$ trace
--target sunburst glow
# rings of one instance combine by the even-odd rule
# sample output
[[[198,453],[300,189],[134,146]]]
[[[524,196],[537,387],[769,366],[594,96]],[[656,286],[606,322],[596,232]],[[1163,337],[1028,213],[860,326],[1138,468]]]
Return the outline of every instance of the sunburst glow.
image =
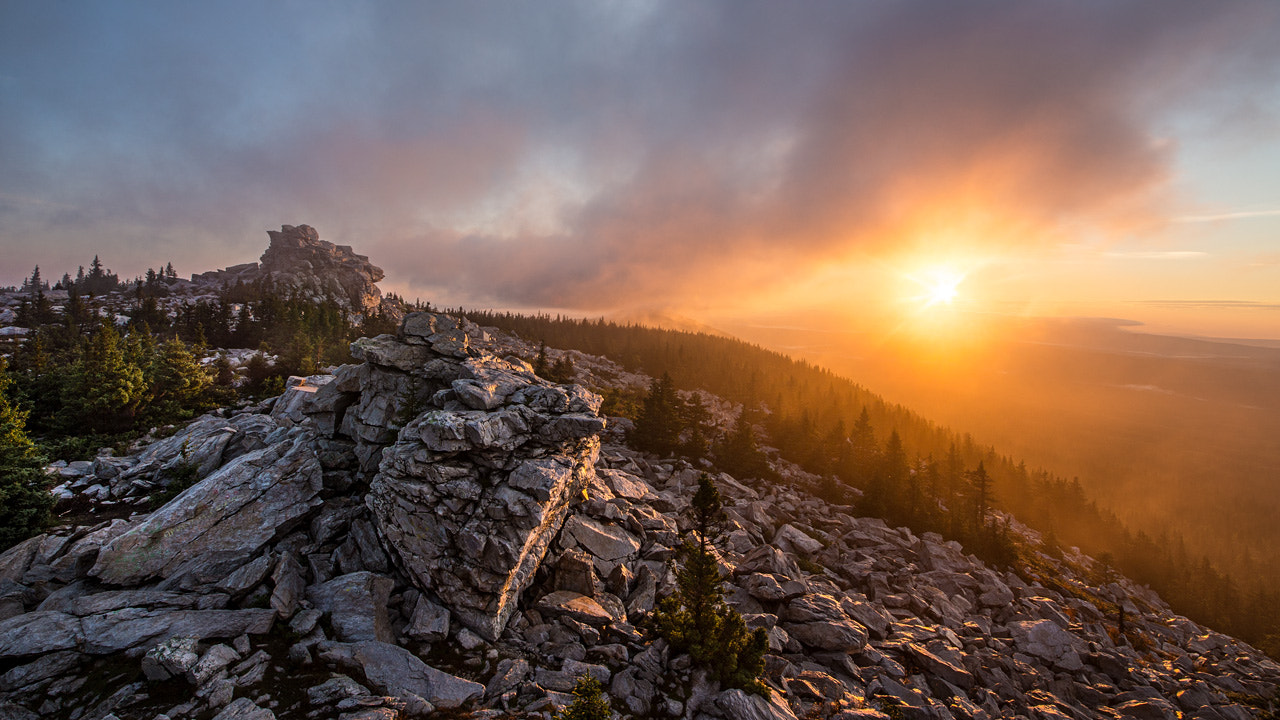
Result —
[[[950,304],[958,297],[959,285],[965,280],[965,275],[950,268],[934,268],[918,280],[925,288],[925,295],[926,307],[942,304]]]

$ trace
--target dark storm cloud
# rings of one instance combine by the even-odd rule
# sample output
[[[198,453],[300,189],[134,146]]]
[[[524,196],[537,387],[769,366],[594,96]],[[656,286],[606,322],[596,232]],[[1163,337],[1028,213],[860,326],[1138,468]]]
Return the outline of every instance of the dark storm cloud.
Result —
[[[1272,4],[1139,2],[654,3],[260,4],[5,5],[0,29],[0,241],[10,257],[0,267],[9,282],[56,248],[70,258],[98,252],[145,266],[171,256],[193,270],[253,258],[271,225],[308,222],[329,239],[353,244],[389,269],[389,280],[491,301],[595,308],[743,291],[837,253],[901,242],[923,207],[996,211],[1029,230],[1069,223],[1139,222],[1169,172],[1173,148],[1159,142],[1159,118],[1202,88],[1248,88],[1276,64],[1267,42],[1280,27]]]

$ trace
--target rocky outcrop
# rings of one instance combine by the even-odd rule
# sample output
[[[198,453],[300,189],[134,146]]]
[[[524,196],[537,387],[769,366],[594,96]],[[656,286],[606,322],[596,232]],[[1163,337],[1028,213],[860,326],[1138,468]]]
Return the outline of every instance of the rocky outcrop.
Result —
[[[239,457],[190,488],[138,525],[103,546],[90,575],[111,584],[134,585],[149,579],[188,575],[193,583],[213,583],[242,566],[270,540],[287,532],[291,527],[321,503],[322,469],[315,455],[314,436],[308,429],[280,432],[267,447]]]
[[[690,525],[681,513],[706,466],[634,452],[598,417],[599,398],[578,386],[546,383],[519,359],[537,348],[448,316],[415,313],[394,334],[361,340],[352,348],[360,361],[326,377],[296,379],[282,398],[241,412],[210,415],[130,456],[60,467],[63,489],[113,511],[162,488],[173,470],[193,467],[196,484],[156,511],[82,527],[58,527],[0,555],[0,717],[153,719],[157,717],[242,718],[552,717],[584,674],[603,682],[620,717],[707,720],[833,718],[1246,718],[1263,711],[1280,686],[1280,666],[1245,644],[1175,615],[1151,591],[1123,579],[1092,587],[1100,565],[1073,550],[1061,558],[1036,553],[1036,538],[1010,518],[1036,562],[1025,567],[995,570],[934,533],[919,535],[815,498],[816,479],[781,466],[791,481],[768,484],[715,474],[728,517],[719,557],[728,602],[768,636],[764,698],[718,687],[641,628],[645,616],[675,585],[669,562]],[[605,387],[643,388],[646,384],[598,357],[574,355],[578,376]],[[1116,628],[1115,608],[1125,607],[1125,632]]]
[[[352,351],[365,365],[345,370],[315,393],[310,413],[324,429],[354,442],[366,467],[381,458],[366,499],[380,535],[421,590],[433,592],[463,624],[489,640],[497,640],[566,517],[572,500],[579,499],[593,473],[604,422],[598,415],[601,399],[577,386],[558,386],[538,378],[522,359],[501,359],[472,349],[472,339],[485,340],[480,328],[447,316],[419,312],[405,317],[399,335],[357,340]]]
[[[321,240],[316,229],[307,225],[283,225],[280,231],[268,231],[270,244],[257,263],[246,263],[221,270],[192,275],[192,283],[200,287],[258,283],[266,282],[281,294],[296,292],[314,300],[335,299],[352,311],[363,312],[377,307],[381,300],[381,292],[375,284],[384,278],[384,271],[370,263],[367,256],[357,254],[351,247]]]

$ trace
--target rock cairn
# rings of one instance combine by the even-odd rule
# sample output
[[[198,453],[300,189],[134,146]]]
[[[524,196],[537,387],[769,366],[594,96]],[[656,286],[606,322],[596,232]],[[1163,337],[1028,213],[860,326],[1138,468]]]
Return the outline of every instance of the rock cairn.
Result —
[[[576,678],[590,674],[605,684],[619,716],[699,720],[1083,718],[1248,719],[1280,688],[1280,666],[1244,643],[1177,616],[1147,588],[1104,574],[1100,564],[1072,550],[1063,559],[1042,554],[1017,572],[993,569],[934,534],[917,535],[815,498],[816,479],[779,463],[787,482],[773,484],[716,474],[730,523],[720,557],[729,603],[770,637],[764,681],[773,691],[769,700],[716,687],[637,626],[675,582],[668,562],[689,527],[681,512],[706,468],[632,452],[599,416],[600,398],[582,388],[539,380],[522,360],[537,348],[445,315],[413,314],[396,334],[359,341],[352,351],[361,362],[330,375],[294,379],[283,396],[238,414],[212,414],[134,454],[64,467],[62,491],[116,513],[188,475],[197,481],[161,508],[95,524],[57,528],[0,554],[0,718],[207,719],[456,717],[547,718],[568,703]],[[577,377],[601,388],[646,385],[606,360],[574,353]],[[1037,538],[1014,522],[1030,548]]]

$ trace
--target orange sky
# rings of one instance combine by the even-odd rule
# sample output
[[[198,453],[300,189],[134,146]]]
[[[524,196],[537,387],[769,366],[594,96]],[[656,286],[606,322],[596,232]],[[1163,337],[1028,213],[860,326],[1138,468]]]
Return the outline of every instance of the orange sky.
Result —
[[[1280,4],[1253,0],[1079,0],[1069,3],[1032,0],[758,3],[734,1],[511,5],[437,3],[307,7],[245,2],[211,4],[12,3],[0,10],[0,283],[17,284],[37,264],[54,277],[98,256],[126,278],[170,261],[184,274],[254,260],[270,227],[309,223],[327,240],[354,246],[388,271],[385,288],[442,305],[555,309],[580,314],[671,312],[711,320],[784,307],[798,316],[812,307],[846,306],[890,330],[918,315],[911,277],[945,265],[962,274],[955,305],[979,313],[1113,316],[1145,322],[1153,330],[1223,336],[1280,337]]]

